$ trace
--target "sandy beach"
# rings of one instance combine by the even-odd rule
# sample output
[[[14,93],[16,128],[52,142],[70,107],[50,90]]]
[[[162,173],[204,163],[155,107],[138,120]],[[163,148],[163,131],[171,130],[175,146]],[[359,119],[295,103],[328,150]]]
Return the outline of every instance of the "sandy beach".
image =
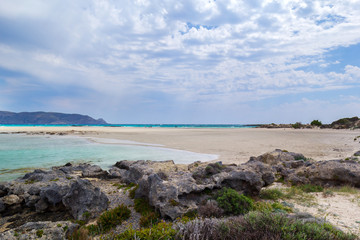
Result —
[[[226,163],[233,163],[237,164],[245,162],[252,156],[257,156],[269,151],[276,149],[281,149],[304,154],[307,158],[311,158],[315,160],[327,160],[344,158],[352,156],[354,152],[360,150],[360,142],[353,139],[360,135],[360,130],[306,129],[273,129],[251,128],[227,129],[223,128],[203,129],[187,128],[189,129],[177,128],[143,128],[121,127],[0,127],[0,132],[18,132],[37,133],[41,132],[52,133],[65,133],[87,137],[91,137],[133,141],[142,143],[159,144],[167,148],[191,151],[199,153],[215,154],[220,157],[216,160]]]

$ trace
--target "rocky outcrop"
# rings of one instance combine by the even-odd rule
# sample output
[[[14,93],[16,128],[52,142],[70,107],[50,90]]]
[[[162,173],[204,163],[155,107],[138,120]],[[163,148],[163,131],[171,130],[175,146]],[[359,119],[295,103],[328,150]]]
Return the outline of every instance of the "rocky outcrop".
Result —
[[[3,216],[12,215],[16,213],[20,213],[26,209],[34,210],[39,213],[65,211],[69,213],[76,219],[83,219],[83,215],[86,211],[88,217],[95,217],[107,208],[108,204],[108,200],[105,194],[101,192],[99,188],[95,188],[88,180],[80,179],[79,176],[101,176],[96,173],[102,173],[97,166],[92,166],[88,164],[84,164],[74,167],[70,165],[59,167],[55,167],[51,170],[47,171],[41,170],[36,170],[27,174],[23,177],[12,182],[0,184],[1,193],[0,202],[0,214]],[[97,174],[85,174],[93,172]]]
[[[252,157],[250,161],[259,161],[272,166],[274,173],[278,178],[282,178],[287,182],[294,184],[313,184],[325,186],[332,186],[349,185],[357,187],[360,187],[360,162],[353,160],[343,160],[313,161],[306,158],[301,154],[284,151],[278,149],[272,152],[264,154],[258,157]]]
[[[208,164],[204,163],[195,163],[189,166],[175,165],[173,161],[160,162],[144,161],[138,161],[134,162],[128,161],[122,161],[115,164],[115,167],[109,171],[119,173],[121,180],[127,183],[134,183],[138,184],[138,188],[135,193],[135,198],[145,198],[149,200],[150,205],[154,206],[161,214],[164,217],[175,219],[186,213],[197,209],[201,202],[209,198],[209,190],[217,190],[226,187],[230,187],[246,194],[253,195],[259,194],[261,188],[272,183],[275,179],[270,166],[264,164],[260,162],[249,162],[240,166],[232,165],[223,165],[221,162]]]
[[[0,234],[0,239],[13,240],[25,240],[38,239],[59,240],[68,239],[74,231],[79,225],[68,221],[63,221],[55,222],[48,221],[44,222],[29,222],[19,227],[5,232]]]
[[[356,128],[360,128],[360,118],[356,117],[351,117],[353,118],[343,118],[336,121],[332,122],[330,126],[334,129],[343,129]]]

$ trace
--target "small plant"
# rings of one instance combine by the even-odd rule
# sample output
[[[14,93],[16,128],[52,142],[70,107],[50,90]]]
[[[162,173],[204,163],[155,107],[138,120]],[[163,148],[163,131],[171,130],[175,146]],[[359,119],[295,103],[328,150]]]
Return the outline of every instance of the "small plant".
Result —
[[[89,220],[90,216],[91,218],[91,213],[87,211],[85,211],[82,215],[83,217],[86,221]]]
[[[65,232],[68,230],[68,226],[64,226],[63,229],[64,233]]]
[[[169,202],[171,206],[178,206],[180,203],[173,199],[170,199]]]
[[[54,182],[59,181],[59,178],[56,178],[49,181],[53,181]]]
[[[133,228],[129,228],[121,234],[115,236],[114,235],[112,239],[119,240],[132,240],[136,239],[147,240],[159,240],[161,239],[166,240],[175,239],[176,231],[176,230],[172,228],[172,223],[160,222],[150,227],[152,228],[145,228],[138,230],[134,230]]]
[[[322,186],[309,184],[306,184],[302,185],[296,186],[304,192],[308,193],[313,192],[321,192],[325,189]]]
[[[322,126],[322,122],[318,120],[314,120],[311,122],[311,126],[315,126],[320,127]]]
[[[150,206],[147,200],[146,200],[142,198],[139,198],[134,200],[134,207],[135,211],[141,214],[142,215],[144,215],[150,212],[152,212],[154,211],[153,207]]]
[[[36,182],[34,179],[29,179],[25,181],[25,184],[32,184]]]
[[[197,210],[190,210],[184,214],[183,215],[182,217],[184,218],[188,218],[188,219],[192,220],[196,218],[197,218],[198,215]]]
[[[198,209],[198,212],[199,216],[204,217],[208,217],[206,218],[213,217],[220,217],[223,215],[224,211],[220,208],[219,207],[216,201],[212,200],[208,200],[205,205],[201,205]]]
[[[139,225],[142,227],[149,227],[153,225],[158,223],[159,221],[159,214],[158,214],[155,212],[149,212],[147,213],[141,217],[139,221]]]
[[[133,185],[131,190],[129,192],[129,197],[132,199],[136,198],[135,197],[135,191],[138,189],[139,185]]]
[[[218,194],[216,200],[220,208],[224,210],[225,214],[233,214],[235,215],[240,214],[244,214],[248,212],[253,209],[253,200],[249,198],[242,194],[241,195],[233,189],[229,188],[223,188]]]
[[[73,177],[66,177],[67,180],[69,180],[73,179]]]
[[[57,224],[57,227],[62,227],[62,224]]]
[[[292,213],[293,211],[293,209],[289,207],[285,206],[282,204],[278,202],[275,202],[271,204],[272,207],[274,212],[278,212],[282,213],[280,212],[287,213]]]
[[[36,232],[36,236],[40,238],[42,237],[44,232],[42,231],[44,230],[39,229],[41,230],[37,230]]]
[[[91,225],[86,228],[92,233],[90,234],[95,235],[101,233],[105,233],[107,232],[114,227],[121,224],[123,222],[122,221],[126,220],[130,217],[131,213],[130,209],[123,205],[119,205],[119,206],[115,208],[105,212],[100,216],[97,222],[97,225]]]
[[[330,189],[327,189],[323,191],[323,196],[326,197],[330,197],[334,196],[333,190],[332,192]]]
[[[276,200],[280,199],[284,197],[284,193],[279,189],[262,189],[260,193],[260,198],[263,199],[272,200]]]

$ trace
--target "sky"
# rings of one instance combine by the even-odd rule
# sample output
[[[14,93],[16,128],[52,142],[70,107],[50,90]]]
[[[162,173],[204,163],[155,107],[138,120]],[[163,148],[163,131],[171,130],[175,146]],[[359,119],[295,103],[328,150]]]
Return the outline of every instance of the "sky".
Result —
[[[360,1],[356,0],[245,0],[241,1],[223,0],[148,0],[0,0],[0,110],[17,112],[30,111],[44,111],[85,114],[97,118],[103,118],[110,123],[292,123],[297,122],[308,123],[316,118],[326,124],[340,118],[360,115]]]

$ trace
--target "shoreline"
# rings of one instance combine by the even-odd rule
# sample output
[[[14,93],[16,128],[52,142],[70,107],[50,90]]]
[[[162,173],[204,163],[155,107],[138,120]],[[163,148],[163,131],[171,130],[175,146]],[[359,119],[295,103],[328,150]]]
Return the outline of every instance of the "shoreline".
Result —
[[[248,161],[251,156],[257,156],[263,153],[279,149],[290,151],[303,153],[307,158],[311,158],[315,160],[327,160],[345,158],[350,156],[360,149],[360,144],[353,139],[360,135],[360,129],[353,130],[317,129],[274,129],[252,128],[153,128],[120,127],[118,128],[110,127],[0,127],[0,133],[9,133],[44,134],[71,135],[91,138],[104,139],[105,142],[112,139],[116,141],[132,143],[137,142],[133,145],[162,145],[161,147],[204,154],[212,154],[220,156],[215,161],[221,161],[227,164],[233,163],[238,164]]]

